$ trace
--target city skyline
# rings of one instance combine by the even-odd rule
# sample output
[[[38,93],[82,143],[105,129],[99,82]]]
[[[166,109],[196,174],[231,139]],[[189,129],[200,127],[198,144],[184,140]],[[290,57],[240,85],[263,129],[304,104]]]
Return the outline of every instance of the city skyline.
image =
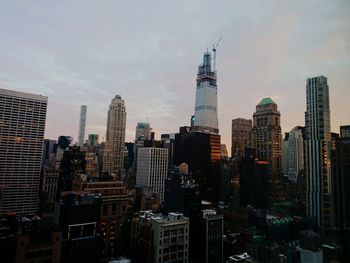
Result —
[[[252,118],[255,106],[263,97],[272,97],[278,105],[281,113],[282,132],[289,131],[295,126],[304,124],[306,78],[314,76],[326,75],[330,86],[332,131],[339,132],[339,126],[348,124],[350,120],[347,101],[350,96],[348,85],[350,77],[349,61],[350,25],[349,21],[350,5],[345,1],[323,4],[318,1],[300,4],[294,3],[232,3],[226,0],[219,5],[207,2],[201,4],[182,2],[140,3],[138,10],[129,4],[107,2],[98,6],[78,1],[70,5],[64,2],[35,4],[14,1],[7,4],[1,4],[0,12],[3,22],[0,26],[2,38],[0,45],[0,88],[49,96],[45,138],[56,139],[60,135],[72,135],[77,142],[79,106],[85,103],[90,109],[87,118],[86,134],[96,133],[105,139],[106,115],[110,100],[117,93],[124,98],[128,111],[126,141],[133,141],[136,123],[145,121],[150,123],[158,139],[160,134],[177,132],[179,126],[188,125],[195,99],[197,67],[207,47],[211,49],[219,37],[224,36],[217,51],[219,128],[223,144],[231,148],[231,120],[237,118]],[[209,16],[211,22],[204,26]],[[309,12],[317,8],[318,12]]]

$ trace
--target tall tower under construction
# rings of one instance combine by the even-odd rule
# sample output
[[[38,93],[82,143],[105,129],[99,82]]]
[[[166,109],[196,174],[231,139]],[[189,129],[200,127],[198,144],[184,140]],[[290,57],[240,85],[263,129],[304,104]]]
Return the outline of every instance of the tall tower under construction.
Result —
[[[199,65],[198,70],[196,82],[197,84],[196,88],[196,92],[194,122],[194,130],[196,130],[218,134],[219,131],[218,126],[217,101],[217,76],[215,68],[215,55],[216,49],[213,49],[213,53],[205,52],[203,58],[203,64]],[[214,58],[211,58],[213,54]]]

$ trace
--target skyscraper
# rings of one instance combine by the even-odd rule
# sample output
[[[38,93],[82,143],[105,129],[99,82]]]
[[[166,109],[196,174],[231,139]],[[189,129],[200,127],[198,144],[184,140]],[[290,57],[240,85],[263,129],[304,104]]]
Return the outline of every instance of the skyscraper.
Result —
[[[305,120],[306,136],[305,147],[306,159],[305,164],[306,168],[307,188],[307,212],[308,216],[316,218],[318,226],[321,228],[323,233],[327,234],[326,231],[332,229],[332,221],[333,207],[332,203],[331,167],[330,159],[331,145],[330,116],[329,93],[329,88],[327,82],[327,78],[323,76],[308,78],[306,82],[306,105]]]
[[[0,89],[0,214],[4,214],[9,211],[15,211],[22,214],[32,214],[37,212],[39,200],[39,188],[41,168],[43,153],[43,145],[48,97],[20,92]]]
[[[231,138],[232,142],[231,147],[231,156],[233,157],[237,155],[242,157],[243,156],[245,151],[245,147],[248,147],[252,145],[252,120],[250,119],[237,118],[232,120],[232,129]]]
[[[145,140],[151,140],[151,128],[149,123],[137,123],[135,135],[135,141],[138,141],[140,138],[141,137]]]
[[[304,170],[304,152],[303,141],[302,130],[298,127],[294,127],[288,134],[288,140],[283,142],[284,146],[282,152],[284,163],[283,171],[284,175],[287,175],[289,180],[296,182],[299,171]]]
[[[120,180],[124,175],[124,160],[125,140],[126,118],[126,110],[124,102],[120,95],[116,95],[112,100],[109,108],[107,120],[107,127],[106,134],[107,146],[106,148],[110,150],[111,154],[112,162],[104,162],[104,170],[115,174]]]
[[[184,162],[188,164],[189,169],[193,174],[194,179],[196,180],[203,191],[203,197],[207,200],[215,202],[219,200],[221,191],[220,186],[220,143],[221,137],[217,134],[201,132],[191,132],[186,129],[186,127],[180,127],[180,133],[175,135],[174,162],[177,166]]]
[[[84,145],[85,133],[86,122],[87,106],[85,105],[81,105],[80,110],[79,128],[78,140],[78,144],[79,146],[83,146]]]
[[[217,75],[216,71],[212,67],[212,60],[210,52],[205,52],[203,58],[203,63],[198,68],[198,72],[196,81],[197,83],[196,92],[194,122],[195,129],[198,130],[206,131],[215,133],[219,133],[218,126],[217,101]]]
[[[168,149],[160,148],[149,147],[145,148],[139,148],[138,150],[137,163],[136,187],[151,187],[153,192],[154,193],[159,194],[161,202],[164,201],[164,197],[165,181],[167,177],[168,169]]]
[[[272,172],[272,176],[274,180],[280,178],[282,171],[281,165],[282,139],[280,123],[280,113],[277,108],[277,104],[270,98],[263,98],[260,102],[256,107],[256,111],[253,115],[253,145],[256,149],[256,154],[259,160],[268,161]]]

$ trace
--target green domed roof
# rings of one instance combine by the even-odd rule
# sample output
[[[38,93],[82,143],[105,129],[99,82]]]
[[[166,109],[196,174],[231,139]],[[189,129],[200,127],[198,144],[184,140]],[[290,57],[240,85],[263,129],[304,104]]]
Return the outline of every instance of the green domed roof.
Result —
[[[265,98],[263,98],[259,103],[258,105],[274,104],[277,104],[269,97]]]

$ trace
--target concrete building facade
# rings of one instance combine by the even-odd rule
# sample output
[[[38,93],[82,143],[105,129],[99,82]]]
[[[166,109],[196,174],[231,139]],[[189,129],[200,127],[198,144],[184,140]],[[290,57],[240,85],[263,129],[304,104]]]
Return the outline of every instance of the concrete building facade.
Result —
[[[245,151],[245,147],[249,147],[252,146],[252,120],[250,119],[237,118],[232,120],[231,141],[231,157],[239,156],[243,156]]]
[[[135,258],[135,262],[155,263],[162,262],[166,263],[169,262],[180,262],[187,263],[189,250],[188,244],[189,240],[189,219],[180,213],[170,213],[166,216],[159,214],[154,214],[150,211],[144,211],[137,217],[133,219],[132,226],[132,241]]]
[[[270,98],[263,98],[256,107],[256,111],[253,115],[253,145],[256,149],[256,154],[259,160],[266,161],[269,163],[272,173],[272,177],[274,181],[280,178],[282,171],[282,139],[280,121],[280,113],[277,108],[277,104]]]
[[[160,201],[163,202],[164,200],[164,195],[165,181],[167,177],[168,169],[168,149],[160,148],[149,147],[145,148],[139,148],[138,150],[137,163],[136,187],[152,187],[153,193],[160,194]]]
[[[295,127],[289,132],[288,136],[288,140],[283,142],[282,154],[283,158],[283,171],[284,175],[288,177],[289,180],[296,182],[297,178],[299,172],[304,169],[304,142],[301,129]]]
[[[10,211],[14,211],[23,214],[33,214],[37,212],[39,200],[39,189],[41,168],[43,155],[43,146],[46,116],[48,98],[44,96],[2,89],[0,89],[0,214],[5,214]]]
[[[123,100],[120,95],[116,95],[112,100],[109,108],[107,120],[106,140],[108,145],[106,148],[110,150],[111,154],[112,162],[104,162],[104,166],[103,170],[115,174],[118,179],[122,179],[124,176],[124,158],[125,140],[126,118],[126,108]]]

